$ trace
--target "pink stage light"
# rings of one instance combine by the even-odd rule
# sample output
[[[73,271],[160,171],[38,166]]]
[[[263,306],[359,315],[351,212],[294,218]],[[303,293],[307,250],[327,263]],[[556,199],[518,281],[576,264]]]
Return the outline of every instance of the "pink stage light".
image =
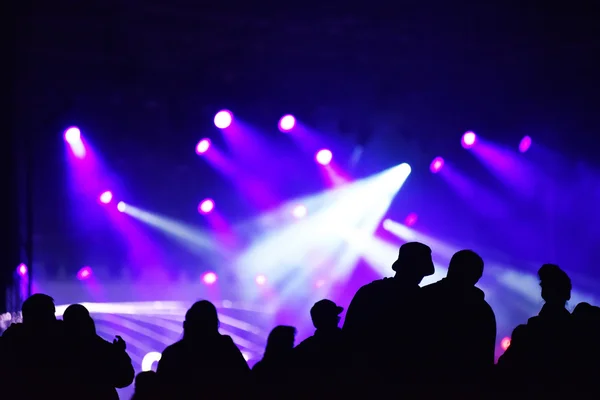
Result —
[[[444,159],[441,157],[436,157],[432,162],[430,165],[430,169],[433,174],[437,173],[443,168],[444,164]]]
[[[257,275],[255,279],[256,284],[260,285],[260,286],[264,285],[267,281],[267,280],[266,276],[261,274],[262,275]]]
[[[412,226],[417,222],[418,218],[418,217],[416,213],[411,213],[406,217],[405,221],[405,225],[408,226]]]
[[[295,125],[296,121],[294,116],[287,114],[289,115],[284,115],[279,121],[279,127],[280,131],[285,132],[287,132],[293,129]]]
[[[205,199],[199,204],[198,209],[199,213],[206,214],[207,214],[213,211],[215,205],[213,200],[211,199]]]
[[[117,205],[117,210],[120,212],[125,212],[126,208],[127,208],[126,203],[125,203],[121,201]]]
[[[217,275],[213,272],[206,272],[202,277],[202,281],[207,285],[213,285],[217,280]]]
[[[303,205],[298,205],[294,207],[292,211],[292,215],[297,219],[300,219],[306,216],[307,214],[307,208]]]
[[[108,204],[112,201],[113,197],[113,195],[111,191],[105,191],[100,195],[99,200],[102,204]]]
[[[214,119],[214,123],[217,128],[222,129],[228,128],[231,124],[233,120],[233,115],[230,111],[226,110],[221,110],[215,115]]]
[[[80,280],[85,280],[91,277],[93,273],[92,269],[88,266],[85,266],[78,271],[77,275],[77,279]]]
[[[18,265],[17,270],[17,274],[22,277],[25,277],[28,273],[28,269],[26,265],[22,263]]]
[[[201,155],[207,152],[210,147],[211,143],[209,139],[208,138],[204,138],[197,143],[196,148],[196,153],[199,155]]]
[[[318,163],[325,166],[329,164],[332,160],[333,155],[331,151],[327,149],[322,149],[317,152],[315,158]]]
[[[475,133],[471,131],[467,131],[463,136],[461,142],[463,147],[466,149],[470,148],[475,144],[476,140],[476,135]]]
[[[65,130],[64,134],[64,138],[66,142],[73,146],[81,142],[81,133],[79,128],[75,127],[70,127]]]
[[[527,136],[525,136],[520,142],[519,146],[519,150],[521,153],[525,153],[530,147],[532,143],[532,141],[531,137]]]
[[[510,337],[506,337],[501,340],[501,347],[505,352],[510,346],[511,342],[511,338]]]
[[[316,288],[320,288],[325,285],[325,280],[321,279],[320,279],[315,282],[315,286]]]

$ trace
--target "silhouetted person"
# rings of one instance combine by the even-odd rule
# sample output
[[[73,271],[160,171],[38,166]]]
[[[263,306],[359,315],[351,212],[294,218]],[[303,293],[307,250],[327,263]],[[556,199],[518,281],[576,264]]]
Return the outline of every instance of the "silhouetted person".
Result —
[[[252,369],[252,376],[260,398],[285,398],[289,397],[293,390],[290,386],[293,381],[292,369],[293,365],[293,353],[296,331],[294,327],[281,325],[274,328],[269,334],[264,354],[262,360],[256,363]]]
[[[483,275],[484,261],[479,255],[470,250],[461,250],[453,255],[448,268],[447,277],[422,289],[424,334],[428,339],[429,344],[424,348],[423,371],[427,371],[427,376],[434,376],[445,392],[451,384],[455,389],[468,390],[481,389],[492,372],[495,360],[496,320],[493,310],[485,300],[485,293],[475,286]]]
[[[71,396],[68,391],[69,369],[68,360],[64,352],[66,345],[62,321],[56,321],[54,300],[50,296],[43,294],[34,294],[23,303],[22,310],[23,322],[11,325],[3,335],[5,351],[5,358],[1,361],[8,366],[6,380],[10,385],[4,388],[14,392],[6,396],[13,399],[17,393],[19,398],[29,399],[48,398],[67,398]]]
[[[347,338],[356,375],[353,383],[364,382],[373,387],[382,388],[391,383],[399,384],[412,382],[415,374],[414,366],[419,354],[419,348],[423,345],[421,336],[418,331],[417,321],[420,290],[419,285],[423,278],[435,273],[430,248],[422,243],[412,242],[400,246],[398,258],[391,267],[396,273],[394,277],[375,281],[360,288],[355,295],[347,311],[343,331]]]
[[[315,303],[311,309],[310,313],[313,324],[316,329],[314,334],[303,341],[294,349],[294,357],[295,367],[298,371],[297,379],[301,381],[303,390],[307,393],[307,397],[313,398],[318,397],[327,397],[339,391],[340,384],[347,375],[348,371],[345,348],[342,332],[339,327],[340,315],[344,309],[330,300],[324,299]]]
[[[234,343],[230,336],[220,334],[218,314],[214,305],[208,301],[204,300],[197,302],[187,311],[183,325],[183,339],[166,348],[163,353],[157,368],[157,374],[164,389],[165,398],[179,399],[198,398],[238,398],[248,391],[249,368],[240,351]]]
[[[129,386],[133,381],[135,374],[130,358],[126,352],[125,342],[118,336],[112,344],[97,335],[94,321],[85,307],[79,304],[73,304],[66,309],[63,315],[64,325],[68,341],[68,349],[70,353],[70,363],[72,370],[72,388],[78,392],[78,397],[90,399],[119,399],[116,388],[123,388]]]
[[[538,272],[542,297],[545,303],[538,315],[529,319],[526,325],[515,329],[510,346],[499,360],[499,367],[502,374],[513,385],[513,389],[520,390],[527,389],[541,394],[558,393],[571,387],[573,377],[574,345],[574,327],[571,315],[566,308],[566,303],[570,299],[572,287],[571,281],[567,274],[556,265],[544,264]]]
[[[597,381],[600,376],[600,308],[586,303],[579,303],[575,308],[572,314],[575,328],[575,354],[574,367],[577,372],[576,381],[577,386],[581,392],[586,392],[590,398],[598,398],[600,395],[600,386]]]
[[[130,400],[158,400],[162,398],[160,392],[160,387],[158,377],[154,371],[146,371],[138,374],[135,379],[135,390],[134,394]]]

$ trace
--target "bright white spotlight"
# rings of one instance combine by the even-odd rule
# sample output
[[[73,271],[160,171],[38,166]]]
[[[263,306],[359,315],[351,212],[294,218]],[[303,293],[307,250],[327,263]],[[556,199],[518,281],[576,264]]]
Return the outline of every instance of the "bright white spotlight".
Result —
[[[226,110],[221,110],[215,115],[214,119],[214,123],[216,127],[220,129],[224,129],[228,128],[231,124],[233,120],[233,115],[230,111]]]
[[[141,369],[144,373],[145,372],[152,370],[152,367],[154,363],[158,363],[161,359],[161,353],[153,351],[146,354],[143,358],[141,364]]]
[[[307,214],[307,208],[303,205],[298,205],[294,207],[292,211],[292,215],[297,219],[300,219],[306,216]]]
[[[117,210],[120,212],[125,212],[126,208],[127,208],[126,203],[125,203],[122,201],[120,201],[117,205]]]
[[[201,155],[205,153],[209,150],[211,143],[209,139],[208,138],[204,138],[197,143],[196,148],[196,153],[199,155]]]
[[[259,274],[261,275],[257,275],[255,279],[256,284],[260,286],[264,285],[267,281],[267,279],[265,275]]]
[[[321,165],[325,166],[329,164],[332,160],[333,156],[331,151],[327,149],[321,149],[316,153],[315,158],[317,162]]]
[[[289,115],[285,115],[280,119],[279,123],[279,127],[280,131],[285,132],[287,132],[293,129],[295,125],[296,121],[294,116],[287,114]]]
[[[81,141],[81,133],[79,128],[75,127],[69,127],[69,128],[65,130],[64,137],[65,141],[72,145],[76,143]]]

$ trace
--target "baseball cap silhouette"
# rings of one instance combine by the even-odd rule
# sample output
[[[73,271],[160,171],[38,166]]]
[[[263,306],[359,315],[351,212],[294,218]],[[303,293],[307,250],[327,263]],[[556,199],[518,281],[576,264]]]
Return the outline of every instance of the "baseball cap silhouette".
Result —
[[[324,299],[319,301],[314,304],[310,311],[311,317],[313,320],[318,319],[322,317],[333,316],[337,316],[343,312],[344,308],[335,304],[332,300]]]
[[[409,242],[402,245],[399,250],[398,259],[393,263],[392,268],[396,272],[404,268],[418,268],[420,273],[424,276],[429,276],[434,274],[435,270],[432,258],[432,251],[430,247],[420,242]]]

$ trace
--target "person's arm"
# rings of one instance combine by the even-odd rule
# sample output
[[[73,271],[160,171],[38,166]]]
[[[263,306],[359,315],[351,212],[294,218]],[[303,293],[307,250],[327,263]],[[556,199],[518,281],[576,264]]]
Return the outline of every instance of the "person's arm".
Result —
[[[115,388],[124,388],[132,384],[135,378],[135,371],[133,367],[131,359],[126,351],[126,342],[118,335],[112,344],[112,367],[113,383]]]

